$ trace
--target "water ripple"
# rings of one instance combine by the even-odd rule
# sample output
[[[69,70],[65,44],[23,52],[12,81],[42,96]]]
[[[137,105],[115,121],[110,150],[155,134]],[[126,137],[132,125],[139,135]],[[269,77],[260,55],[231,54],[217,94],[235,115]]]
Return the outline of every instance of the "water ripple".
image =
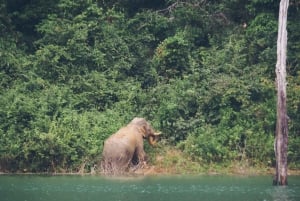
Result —
[[[41,200],[50,201],[84,201],[94,201],[98,200],[105,201],[166,201],[194,201],[198,200],[205,201],[236,201],[240,200],[247,201],[300,201],[300,177],[289,177],[290,186],[284,187],[275,187],[271,185],[271,178],[268,182],[265,177],[251,177],[247,178],[233,177],[196,177],[190,178],[180,177],[158,178],[160,177],[127,180],[109,179],[98,177],[6,177],[0,176],[0,187],[1,201],[22,201],[26,200],[35,201]]]

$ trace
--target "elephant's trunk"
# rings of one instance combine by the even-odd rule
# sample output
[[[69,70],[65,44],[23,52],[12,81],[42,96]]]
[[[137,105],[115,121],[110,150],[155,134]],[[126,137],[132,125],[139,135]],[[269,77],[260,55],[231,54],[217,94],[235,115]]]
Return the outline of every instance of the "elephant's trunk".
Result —
[[[152,135],[150,135],[148,139],[150,145],[153,146],[155,145],[157,141],[156,136]]]

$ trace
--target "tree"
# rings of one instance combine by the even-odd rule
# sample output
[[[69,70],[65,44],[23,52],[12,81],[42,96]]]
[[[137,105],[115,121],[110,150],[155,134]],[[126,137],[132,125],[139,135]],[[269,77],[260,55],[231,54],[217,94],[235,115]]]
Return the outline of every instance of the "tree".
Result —
[[[278,35],[277,44],[277,60],[276,67],[277,101],[277,112],[276,135],[275,142],[274,146],[276,159],[276,173],[273,182],[274,185],[287,185],[287,155],[288,133],[288,121],[286,105],[286,62],[287,40],[287,32],[286,28],[287,24],[287,13],[289,2],[289,0],[281,0],[280,4],[279,15]]]

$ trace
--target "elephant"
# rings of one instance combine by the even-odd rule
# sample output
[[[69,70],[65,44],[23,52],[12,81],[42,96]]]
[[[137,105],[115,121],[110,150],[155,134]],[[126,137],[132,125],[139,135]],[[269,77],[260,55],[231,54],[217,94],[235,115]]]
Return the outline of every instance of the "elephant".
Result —
[[[129,171],[132,166],[136,170],[146,164],[146,154],[144,150],[143,143],[143,139],[147,139],[150,145],[154,146],[156,143],[158,138],[159,132],[155,132],[151,125],[144,118],[140,118],[136,117],[128,124],[120,129],[115,133],[105,140],[102,153],[101,166],[102,173],[107,174],[114,175],[123,174]]]

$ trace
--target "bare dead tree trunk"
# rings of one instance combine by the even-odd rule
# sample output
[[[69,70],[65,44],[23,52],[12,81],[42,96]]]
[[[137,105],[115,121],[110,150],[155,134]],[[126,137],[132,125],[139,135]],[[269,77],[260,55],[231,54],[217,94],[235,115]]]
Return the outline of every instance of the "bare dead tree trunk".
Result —
[[[279,17],[278,33],[277,46],[277,54],[276,73],[277,95],[277,113],[276,132],[276,136],[275,140],[274,145],[276,160],[276,171],[275,176],[273,182],[274,185],[287,185],[287,155],[288,133],[288,119],[286,105],[286,98],[287,100],[286,91],[286,63],[287,41],[287,29],[286,31],[287,23],[287,15],[289,0],[281,0],[280,4]]]

